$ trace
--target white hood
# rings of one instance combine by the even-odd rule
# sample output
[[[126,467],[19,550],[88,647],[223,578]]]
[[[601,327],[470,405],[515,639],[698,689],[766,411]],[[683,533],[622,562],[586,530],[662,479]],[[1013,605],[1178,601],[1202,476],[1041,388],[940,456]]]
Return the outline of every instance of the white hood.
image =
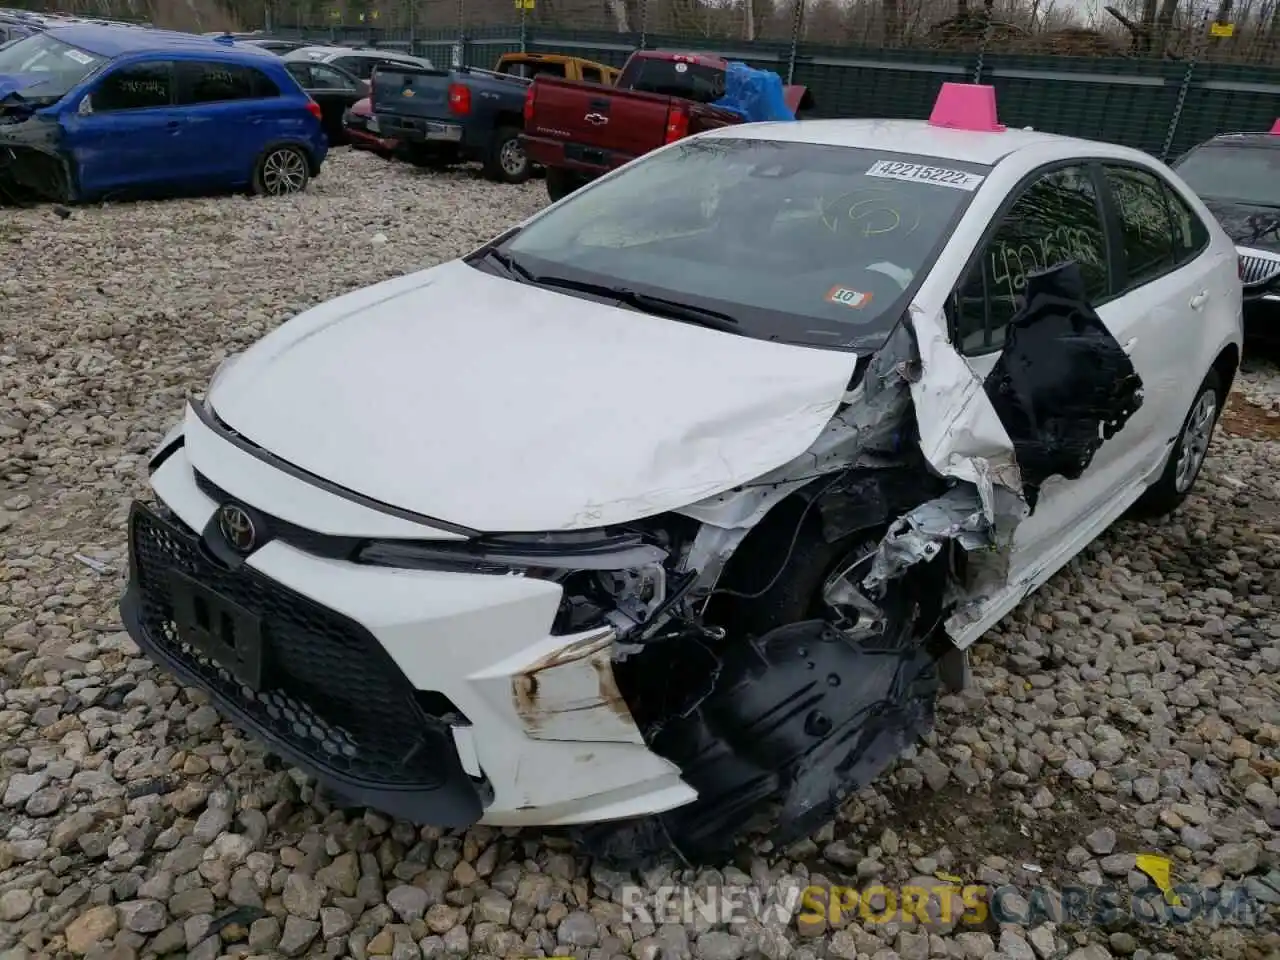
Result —
[[[298,316],[262,340],[227,368],[209,390],[213,408],[229,426],[286,461],[367,497],[427,516],[488,532],[529,532],[602,526],[677,509],[750,480],[804,453],[833,414],[853,372],[853,354],[764,342],[605,305],[496,277],[457,261],[346,295]]]

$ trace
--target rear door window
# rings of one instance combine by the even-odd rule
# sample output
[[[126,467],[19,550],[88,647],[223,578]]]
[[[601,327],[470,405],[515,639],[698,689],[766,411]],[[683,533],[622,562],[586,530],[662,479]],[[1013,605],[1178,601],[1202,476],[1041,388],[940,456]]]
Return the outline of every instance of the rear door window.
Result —
[[[173,64],[168,61],[148,61],[123,66],[108,73],[90,96],[93,113],[112,112],[170,106],[173,102]]]
[[[599,84],[603,82],[603,78],[600,69],[589,67],[583,67],[581,73],[583,81]]]
[[[310,66],[312,84],[315,89],[349,91],[357,90],[356,84],[344,73],[327,65],[315,64]]]
[[[381,65],[383,62],[366,57],[354,56],[344,56],[331,61],[337,66],[363,80],[369,80],[375,67]]]
[[[725,95],[725,73],[721,68],[690,62],[644,57],[633,60],[620,79],[620,85],[641,91],[686,99],[702,103],[712,103]]]
[[[177,65],[179,104],[190,105],[256,99],[279,95],[279,91],[274,82],[259,70],[245,65],[211,61],[179,61]]]
[[[1179,267],[1188,263],[1200,255],[1209,245],[1210,235],[1208,229],[1203,221],[1171,186],[1166,185],[1166,194],[1174,230],[1175,253]]]
[[[291,61],[286,64],[286,69],[304,89],[313,87],[312,72],[313,64],[296,61]]]

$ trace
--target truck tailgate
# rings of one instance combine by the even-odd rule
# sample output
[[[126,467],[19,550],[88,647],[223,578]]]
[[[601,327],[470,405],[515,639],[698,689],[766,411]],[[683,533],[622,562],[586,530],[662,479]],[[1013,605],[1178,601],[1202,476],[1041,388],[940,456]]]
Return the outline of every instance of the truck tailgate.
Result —
[[[449,118],[449,95],[450,75],[448,71],[419,69],[410,67],[380,67],[374,73],[372,79],[372,107],[374,113],[437,119]]]
[[[578,145],[603,148],[620,153],[638,156],[664,144],[671,97],[542,77],[533,81],[534,99],[531,119],[525,124],[525,132],[531,136],[548,137]]]

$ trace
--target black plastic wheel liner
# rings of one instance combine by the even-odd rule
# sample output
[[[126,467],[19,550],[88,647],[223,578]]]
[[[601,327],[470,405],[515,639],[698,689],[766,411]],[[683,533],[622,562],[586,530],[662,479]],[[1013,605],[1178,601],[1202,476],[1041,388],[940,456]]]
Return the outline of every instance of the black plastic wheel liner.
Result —
[[[935,620],[906,616],[899,610],[890,631],[868,643],[856,642],[821,619],[788,624],[753,640],[730,641],[713,652],[698,640],[673,641],[670,649],[653,653],[664,658],[661,671],[674,689],[663,720],[644,726],[651,749],[680,766],[686,781],[700,794],[695,802],[665,814],[617,824],[604,824],[581,830],[580,839],[598,858],[633,867],[672,851],[693,864],[723,855],[747,822],[779,803],[782,808],[770,839],[782,846],[809,833],[830,817],[841,801],[872,781],[909,745],[930,727],[939,680],[934,655],[913,628],[918,622],[931,626]],[[679,683],[694,677],[712,689],[702,697],[690,681],[688,705],[680,703]]]

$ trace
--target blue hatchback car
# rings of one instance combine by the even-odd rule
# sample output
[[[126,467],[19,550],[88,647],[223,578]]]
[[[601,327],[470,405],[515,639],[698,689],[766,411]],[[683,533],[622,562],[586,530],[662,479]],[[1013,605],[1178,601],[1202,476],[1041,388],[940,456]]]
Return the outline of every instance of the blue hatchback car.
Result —
[[[321,108],[300,86],[277,55],[236,41],[126,26],[79,24],[51,28],[0,48],[0,200],[44,199],[71,202],[132,195],[248,188],[259,194],[279,195],[300,192],[320,170],[329,146],[321,125]]]

